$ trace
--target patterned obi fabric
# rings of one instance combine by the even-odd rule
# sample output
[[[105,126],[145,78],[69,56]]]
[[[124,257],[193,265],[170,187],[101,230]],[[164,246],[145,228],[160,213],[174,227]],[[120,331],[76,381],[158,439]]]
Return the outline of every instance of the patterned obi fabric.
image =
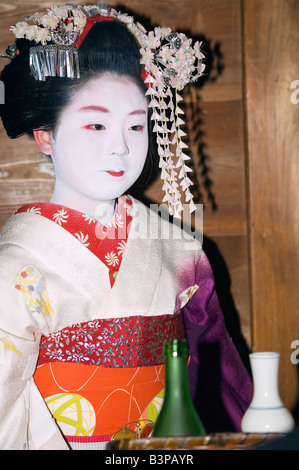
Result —
[[[41,341],[38,365],[56,361],[77,363],[88,365],[96,365],[104,367],[136,367],[160,365],[164,363],[164,344],[166,340],[185,337],[185,333],[181,310],[172,315],[142,316],[135,316],[107,319],[98,319],[70,326],[46,336],[42,336]]]

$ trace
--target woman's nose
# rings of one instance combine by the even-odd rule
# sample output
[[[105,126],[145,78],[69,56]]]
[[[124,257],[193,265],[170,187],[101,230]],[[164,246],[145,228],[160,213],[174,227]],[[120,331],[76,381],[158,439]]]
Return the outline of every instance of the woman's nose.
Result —
[[[108,154],[110,155],[121,156],[126,155],[129,153],[129,149],[125,138],[122,133],[115,133],[111,138],[111,139],[109,143]]]

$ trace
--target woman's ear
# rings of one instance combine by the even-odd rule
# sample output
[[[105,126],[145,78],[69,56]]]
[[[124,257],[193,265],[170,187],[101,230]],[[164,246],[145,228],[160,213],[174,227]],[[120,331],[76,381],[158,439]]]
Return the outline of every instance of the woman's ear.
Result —
[[[42,152],[46,155],[52,155],[52,148],[51,135],[49,131],[47,131],[38,129],[33,131],[34,137],[37,144]]]

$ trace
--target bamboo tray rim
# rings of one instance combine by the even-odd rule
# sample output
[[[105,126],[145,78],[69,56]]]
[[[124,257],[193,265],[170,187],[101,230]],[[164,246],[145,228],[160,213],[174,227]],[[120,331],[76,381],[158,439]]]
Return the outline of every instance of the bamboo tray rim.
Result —
[[[235,433],[225,432],[215,433],[200,436],[176,437],[165,437],[128,439],[114,440],[110,441],[107,448],[111,450],[179,450],[210,450],[225,449],[229,450],[240,449],[249,449],[267,442],[284,437],[286,434],[278,433],[245,433],[239,432]]]

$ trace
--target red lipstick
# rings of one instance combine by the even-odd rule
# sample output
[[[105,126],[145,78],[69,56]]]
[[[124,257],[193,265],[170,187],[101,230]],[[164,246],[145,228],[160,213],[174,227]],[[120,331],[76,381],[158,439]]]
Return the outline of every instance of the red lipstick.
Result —
[[[107,171],[108,174],[115,177],[121,177],[124,173],[124,171],[115,172],[113,171]]]

